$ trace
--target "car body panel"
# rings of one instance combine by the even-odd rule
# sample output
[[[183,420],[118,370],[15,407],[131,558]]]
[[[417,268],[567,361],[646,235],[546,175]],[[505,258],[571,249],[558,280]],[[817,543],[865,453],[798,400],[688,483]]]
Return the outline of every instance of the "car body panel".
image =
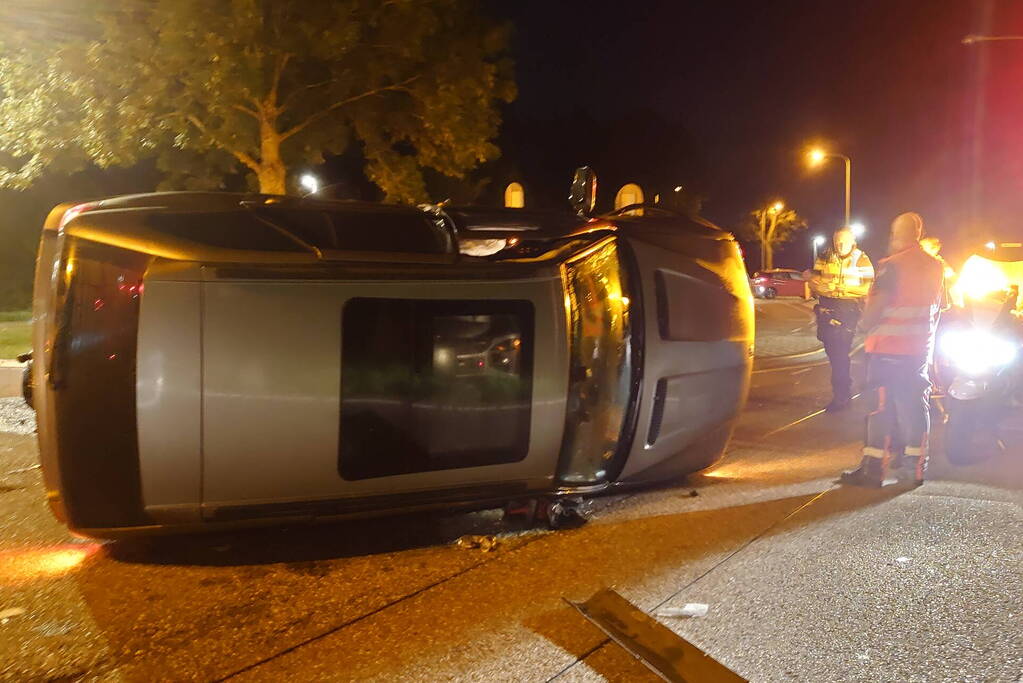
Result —
[[[429,210],[251,195],[166,193],[105,199],[85,206],[60,205],[46,221],[37,260],[33,372],[44,477],[54,513],[74,529],[101,537],[379,514],[402,510],[490,506],[521,497],[570,495],[638,482],[669,480],[719,458],[748,388],[753,343],[752,302],[739,247],[731,236],[702,221],[658,214],[587,219],[563,213],[473,209]],[[431,337],[424,347],[457,359],[452,378],[483,391],[513,391],[480,404],[402,398],[441,454],[436,462],[406,470],[359,456],[362,442],[370,453],[376,441],[354,442],[348,415],[397,415],[384,395],[354,393],[343,359],[364,340],[344,328],[347,310],[394,311],[387,302],[402,302],[438,330],[483,327],[485,336]],[[463,238],[504,241],[493,256],[323,249],[282,228],[283,246],[260,250],[245,243],[247,233],[218,234],[218,218],[249,220],[275,241],[260,207],[341,216],[344,229],[356,229],[364,215],[450,231],[452,250]],[[574,396],[579,370],[611,368],[606,359],[578,359],[570,299],[581,294],[566,276],[570,263],[612,249],[621,284],[588,290],[615,302],[590,323],[617,325],[615,316],[628,315],[625,331],[626,394],[600,419],[568,418],[570,401],[603,400],[598,396]],[[618,434],[613,457],[589,486],[562,480],[566,434],[579,429]],[[510,331],[492,321],[517,319],[510,313],[476,315],[476,305],[527,312],[528,331]],[[512,422],[523,428],[521,394],[529,386],[526,440],[509,437]],[[499,457],[485,454],[488,439],[520,444]],[[586,343],[589,352],[616,353],[612,348]]]

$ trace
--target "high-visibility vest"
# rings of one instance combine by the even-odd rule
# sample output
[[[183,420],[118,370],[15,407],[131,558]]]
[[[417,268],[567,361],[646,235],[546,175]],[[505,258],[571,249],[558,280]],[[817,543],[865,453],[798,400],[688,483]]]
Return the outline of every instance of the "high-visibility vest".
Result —
[[[879,265],[879,276],[876,286],[886,288],[890,296],[880,316],[879,323],[869,331],[865,343],[867,353],[921,357],[930,359],[933,352],[934,337],[939,315],[943,291],[943,266],[939,260],[929,255],[918,246],[913,246],[884,260]]]
[[[861,292],[853,292],[846,288],[868,286],[874,280],[874,269],[869,258],[861,249],[854,248],[847,257],[843,258],[832,250],[821,257],[815,262],[814,270],[819,273],[820,283],[825,284],[835,284],[838,289],[826,295],[832,298],[862,298],[865,294]]]

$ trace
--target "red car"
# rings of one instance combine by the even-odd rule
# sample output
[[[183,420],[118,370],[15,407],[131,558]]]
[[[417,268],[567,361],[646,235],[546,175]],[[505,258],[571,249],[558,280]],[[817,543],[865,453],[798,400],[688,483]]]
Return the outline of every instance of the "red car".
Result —
[[[806,299],[808,295],[808,288],[801,272],[791,269],[773,269],[755,273],[751,281],[754,295],[761,298],[771,299],[777,296],[792,296]]]

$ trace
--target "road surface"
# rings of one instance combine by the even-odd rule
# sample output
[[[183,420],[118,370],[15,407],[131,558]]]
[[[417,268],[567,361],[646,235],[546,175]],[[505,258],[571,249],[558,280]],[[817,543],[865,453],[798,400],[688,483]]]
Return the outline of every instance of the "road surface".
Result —
[[[1023,453],[1016,433],[1008,457],[966,468],[950,467],[938,453],[932,479],[919,489],[847,490],[833,484],[838,471],[857,465],[863,407],[838,416],[815,413],[828,398],[827,367],[812,364],[757,372],[749,405],[724,462],[676,487],[596,500],[589,524],[571,531],[508,533],[495,512],[453,516],[433,515],[128,544],[77,541],[54,522],[43,504],[32,436],[0,433],[0,678],[12,680],[171,680],[644,681],[652,675],[562,601],[583,599],[609,584],[642,609],[698,602],[711,606],[706,617],[663,622],[740,674],[754,681],[1018,681],[1023,673]],[[499,534],[499,545],[491,552],[460,548],[453,542],[464,534]],[[792,321],[760,306],[765,323],[781,330]]]

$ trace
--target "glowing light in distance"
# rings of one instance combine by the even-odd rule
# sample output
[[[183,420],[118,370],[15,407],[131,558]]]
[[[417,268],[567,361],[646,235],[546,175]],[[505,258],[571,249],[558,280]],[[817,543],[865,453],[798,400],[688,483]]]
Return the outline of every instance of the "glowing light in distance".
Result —
[[[320,185],[318,178],[314,175],[310,173],[305,173],[300,178],[300,184],[311,194],[318,192]]]
[[[813,148],[808,153],[807,157],[811,166],[816,166],[821,164],[827,157],[827,154],[822,148]]]
[[[826,238],[822,235],[817,235],[813,237],[813,244],[817,246],[822,246],[826,242]]]
[[[859,222],[854,222],[849,226],[852,233],[857,239],[861,238],[865,233],[865,227],[863,223]]]

